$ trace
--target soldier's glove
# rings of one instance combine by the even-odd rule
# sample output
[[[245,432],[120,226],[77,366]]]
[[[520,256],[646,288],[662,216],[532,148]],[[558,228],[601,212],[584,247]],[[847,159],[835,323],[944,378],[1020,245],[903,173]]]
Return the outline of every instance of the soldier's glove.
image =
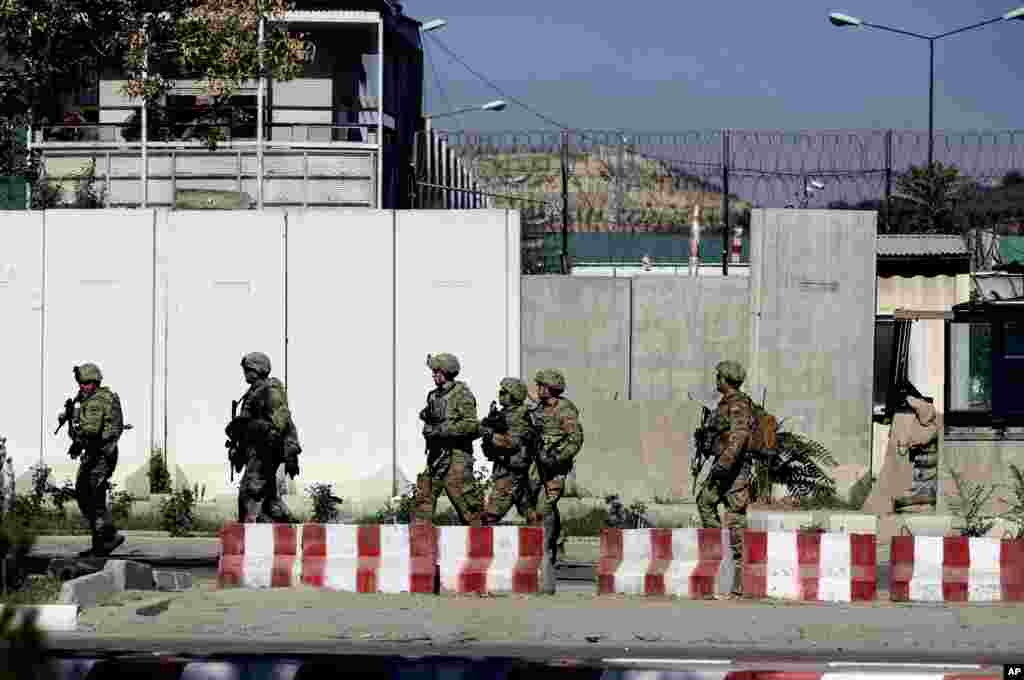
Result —
[[[291,456],[285,460],[285,473],[293,479],[300,474],[300,470],[297,456]]]
[[[441,437],[441,427],[438,425],[428,423],[424,425],[422,432],[424,437],[429,440],[435,439]]]
[[[424,407],[419,413],[419,417],[424,423],[429,423],[431,419],[428,407]]]

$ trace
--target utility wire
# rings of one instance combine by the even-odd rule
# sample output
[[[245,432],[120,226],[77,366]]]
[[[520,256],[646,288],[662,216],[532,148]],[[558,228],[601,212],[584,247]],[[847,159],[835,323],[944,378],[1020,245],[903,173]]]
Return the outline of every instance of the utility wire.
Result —
[[[486,84],[497,92],[504,98],[512,101],[529,112],[548,123],[563,130],[569,131],[573,129],[537,111],[520,100],[508,94],[490,80],[475,70],[450,49],[438,38],[428,33],[432,39],[436,41],[439,47],[449,55],[449,57],[461,65]]]
[[[430,52],[429,47],[425,42],[424,51],[425,59],[433,76],[435,83],[448,110],[454,110],[454,109],[440,79],[438,70],[434,62],[430,57]],[[462,133],[462,127],[458,123],[461,119],[461,114],[456,116],[458,131]]]

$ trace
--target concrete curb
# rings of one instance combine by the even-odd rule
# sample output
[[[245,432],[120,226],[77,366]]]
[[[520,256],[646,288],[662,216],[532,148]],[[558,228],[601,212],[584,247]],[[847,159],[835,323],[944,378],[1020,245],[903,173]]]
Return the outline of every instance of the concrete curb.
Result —
[[[108,560],[104,566],[103,570],[66,581],[63,585],[60,596],[61,603],[68,605],[76,605],[83,608],[94,606],[113,595],[129,590],[154,590],[155,584],[152,567],[140,563],[122,560]]]
[[[135,607],[135,614],[141,616],[155,616],[160,614],[167,610],[170,603],[176,598],[165,596],[160,598],[156,598],[138,603]]]
[[[49,604],[47,605],[24,605],[14,606],[16,613],[14,621],[15,625],[21,625],[28,613],[33,611],[37,613],[36,625],[41,631],[49,633],[58,632],[76,632],[80,607],[74,604]],[[6,609],[6,605],[0,605],[0,613]]]

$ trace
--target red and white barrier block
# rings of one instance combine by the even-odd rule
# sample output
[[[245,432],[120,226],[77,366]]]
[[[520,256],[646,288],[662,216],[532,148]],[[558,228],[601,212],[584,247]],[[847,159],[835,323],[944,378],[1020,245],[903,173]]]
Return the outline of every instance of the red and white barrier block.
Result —
[[[492,527],[438,526],[438,560],[440,576],[440,589],[442,593],[522,593],[531,594],[539,592],[543,562],[543,548],[544,532],[542,527],[496,526]]]
[[[875,600],[877,594],[877,554],[875,535],[860,534],[781,531],[777,532],[755,531],[747,530],[744,539],[744,596],[752,598],[774,598],[807,601],[844,602]]]
[[[302,583],[320,588],[339,591],[365,593],[422,593],[433,594],[436,569],[436,537],[433,525],[375,525],[307,524],[302,527]]]
[[[711,595],[728,593],[733,588],[734,564],[729,547],[728,531],[724,529],[606,529],[602,531],[598,569],[598,594],[671,595],[686,598],[703,598]]]
[[[898,536],[892,539],[890,562],[890,599],[894,601],[976,602],[1024,601],[1024,540],[1005,540],[979,537]]]
[[[297,586],[301,581],[301,560],[300,525],[274,524],[244,524],[231,522],[225,524],[220,531],[221,553],[218,566],[218,583],[220,587],[274,588]]]

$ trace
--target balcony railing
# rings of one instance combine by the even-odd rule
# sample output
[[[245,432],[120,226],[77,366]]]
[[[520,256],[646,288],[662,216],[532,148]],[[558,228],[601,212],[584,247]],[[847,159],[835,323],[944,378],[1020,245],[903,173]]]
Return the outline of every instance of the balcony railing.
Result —
[[[376,123],[343,125],[308,123],[267,123],[273,138],[260,144],[252,139],[229,137],[233,126],[190,122],[194,132],[185,139],[169,139],[170,134],[157,134],[157,141],[113,141],[118,134],[111,129],[125,128],[125,123],[86,124],[49,126],[45,135],[38,133],[32,147],[40,151],[48,177],[70,193],[92,161],[94,186],[102,192],[105,204],[114,207],[196,207],[197,196],[211,207],[250,207],[262,192],[264,207],[382,207],[378,193],[382,147],[376,143]],[[213,148],[203,138],[209,128],[219,128],[224,139]],[[354,137],[373,141],[348,141]]]

